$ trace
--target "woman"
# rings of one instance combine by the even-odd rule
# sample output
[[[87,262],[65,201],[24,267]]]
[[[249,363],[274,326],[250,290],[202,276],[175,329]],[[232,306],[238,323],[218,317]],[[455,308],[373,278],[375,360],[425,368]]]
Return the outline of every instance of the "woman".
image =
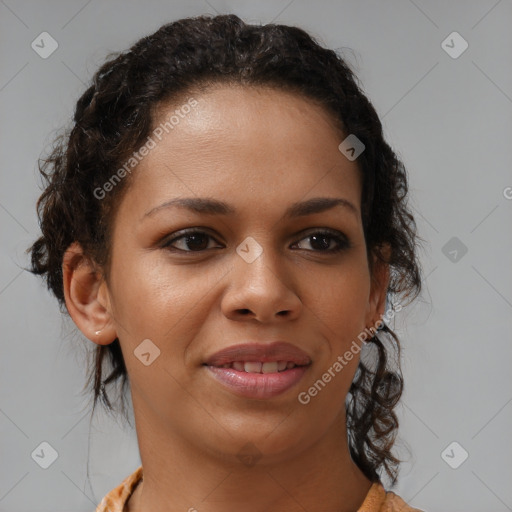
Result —
[[[399,353],[399,340],[387,324],[395,310],[386,305],[419,295],[421,285],[415,222],[407,207],[406,170],[383,138],[381,122],[344,61],[298,28],[279,25],[249,26],[235,15],[183,19],[163,26],[102,66],[76,106],[73,128],[40,167],[48,183],[38,203],[42,235],[32,246],[32,271],[42,276],[83,334],[98,346],[90,379],[95,399],[113,411],[106,386],[129,382],[142,466],[102,500],[97,511],[273,511],[356,511],[415,510],[382,485],[381,475],[396,483],[399,461],[391,452],[399,424],[393,409],[400,398],[403,384],[399,365],[390,364]],[[110,373],[104,379],[104,358],[110,363]]]

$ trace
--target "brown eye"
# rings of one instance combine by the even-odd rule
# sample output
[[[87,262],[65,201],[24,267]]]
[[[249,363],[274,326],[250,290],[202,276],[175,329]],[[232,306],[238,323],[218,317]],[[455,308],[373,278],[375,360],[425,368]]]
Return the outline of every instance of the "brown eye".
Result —
[[[301,240],[309,240],[309,243],[314,252],[337,253],[350,247],[348,240],[342,233],[335,231],[328,230],[326,231],[319,231],[311,233]]]
[[[203,231],[197,230],[189,230],[184,232],[179,236],[175,237],[165,243],[161,246],[167,249],[185,252],[200,252],[209,248],[209,240],[215,240],[212,236]],[[175,247],[176,242],[180,242],[181,247]]]
[[[197,253],[202,252],[215,247],[209,246],[209,242],[216,239],[207,233],[207,232],[195,229],[182,231],[179,235],[172,238],[164,242],[161,247],[174,252]],[[295,245],[301,244],[303,240],[307,240],[311,248],[298,247],[302,249],[314,252],[331,254],[343,251],[351,246],[346,236],[341,232],[330,230],[323,230],[310,233]],[[177,248],[177,244],[182,245]]]

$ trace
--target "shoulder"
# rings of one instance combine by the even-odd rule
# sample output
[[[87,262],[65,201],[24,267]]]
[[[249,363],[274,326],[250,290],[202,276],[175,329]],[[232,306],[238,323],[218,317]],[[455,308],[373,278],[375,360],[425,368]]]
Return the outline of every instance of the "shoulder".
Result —
[[[393,492],[385,490],[382,484],[378,483],[374,483],[370,489],[362,505],[357,512],[425,512],[421,510],[410,506],[399,496]]]
[[[136,471],[124,479],[120,485],[113,489],[102,499],[95,512],[123,512],[125,504],[142,478],[142,465]]]
[[[419,509],[414,508],[405,503],[402,498],[393,492],[389,490],[386,494],[385,500],[382,507],[380,512],[425,512]]]

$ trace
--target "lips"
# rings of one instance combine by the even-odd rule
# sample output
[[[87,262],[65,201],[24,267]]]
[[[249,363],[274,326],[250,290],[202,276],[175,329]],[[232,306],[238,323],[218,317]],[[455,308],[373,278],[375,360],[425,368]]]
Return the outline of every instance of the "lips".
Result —
[[[264,363],[277,363],[278,367],[282,367],[283,363],[293,363],[294,366],[305,366],[311,363],[310,357],[303,351],[297,347],[289,343],[277,341],[270,344],[258,344],[256,343],[231,346],[218,352],[207,358],[204,364],[208,366],[221,367],[228,365],[237,369],[241,369],[239,365],[233,366],[234,363],[261,363],[262,367],[259,371],[255,365],[249,366],[249,371],[260,373],[261,369],[273,369],[273,367]],[[263,371],[263,373],[270,373],[270,371]],[[286,368],[284,368],[278,371],[282,371]]]
[[[311,359],[305,352],[291,344],[283,342],[275,342],[267,345],[257,344],[248,344],[232,346],[218,352],[209,357],[204,364],[210,375],[226,389],[238,396],[245,398],[261,400],[267,400],[282,394],[298,385],[308,370],[311,364]]]

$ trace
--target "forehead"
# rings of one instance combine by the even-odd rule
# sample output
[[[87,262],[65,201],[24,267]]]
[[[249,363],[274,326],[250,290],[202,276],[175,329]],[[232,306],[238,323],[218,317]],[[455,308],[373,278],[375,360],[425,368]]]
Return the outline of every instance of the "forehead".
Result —
[[[272,141],[276,144],[287,140],[288,144],[281,147],[282,151],[299,140],[304,144],[308,138],[311,146],[318,145],[319,141],[315,133],[327,134],[337,141],[343,136],[334,117],[320,103],[298,93],[265,86],[245,86],[237,84],[215,84],[207,88],[181,96],[179,101],[159,104],[153,115],[153,129],[172,119],[173,144],[189,143],[192,138],[203,141],[221,138],[224,144],[231,142],[250,146],[252,141],[266,139],[267,146]],[[187,108],[193,101],[194,107]]]
[[[314,102],[298,94],[270,88],[226,85],[218,85],[201,92],[191,92],[177,101],[161,104],[154,114],[152,132],[155,145],[138,165],[131,188],[137,199],[151,205],[180,196],[226,196],[227,201],[231,198],[239,198],[242,205],[251,197],[254,204],[260,205],[281,202],[288,204],[309,196],[342,194],[358,206],[360,197],[360,174],[356,163],[350,161],[341,154],[338,147],[344,137],[330,113]],[[153,135],[159,132],[160,138]]]

